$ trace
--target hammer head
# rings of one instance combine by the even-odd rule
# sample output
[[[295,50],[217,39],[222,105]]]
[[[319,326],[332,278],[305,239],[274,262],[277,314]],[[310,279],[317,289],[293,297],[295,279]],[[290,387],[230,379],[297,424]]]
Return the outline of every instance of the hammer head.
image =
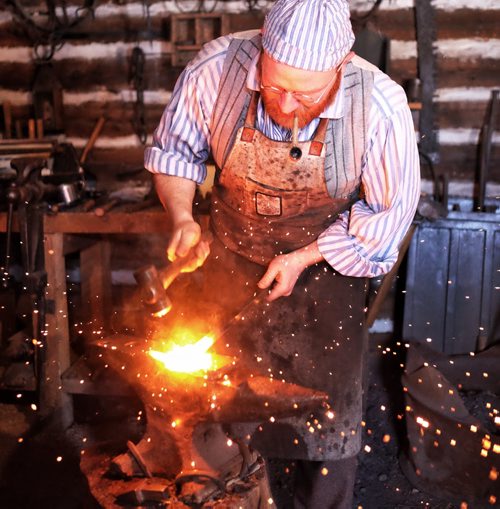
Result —
[[[144,304],[149,308],[154,316],[159,317],[166,315],[171,310],[172,304],[166,293],[166,291],[170,285],[177,277],[181,272],[192,272],[198,265],[193,266],[193,262],[197,260],[197,253],[192,249],[188,255],[184,257],[178,257],[166,267],[159,271],[152,265],[147,266],[137,270],[134,274],[136,280],[142,290]],[[202,233],[200,242],[210,244],[213,239],[211,232],[207,231]]]
[[[143,267],[134,272],[134,277],[141,290],[142,300],[145,305],[155,317],[161,317],[167,314],[172,309],[172,303],[167,294],[164,288],[161,276],[154,265],[150,265]]]

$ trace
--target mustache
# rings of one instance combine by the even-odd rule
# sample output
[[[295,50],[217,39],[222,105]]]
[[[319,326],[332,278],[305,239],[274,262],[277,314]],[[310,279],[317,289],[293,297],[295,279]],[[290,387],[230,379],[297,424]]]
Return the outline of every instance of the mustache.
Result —
[[[292,129],[295,116],[297,117],[299,130],[310,123],[314,119],[320,116],[327,106],[332,103],[339,90],[341,82],[340,74],[335,81],[332,88],[321,102],[308,108],[301,103],[298,108],[289,114],[283,113],[279,106],[279,101],[273,96],[265,91],[261,92],[265,110],[274,122],[288,129]]]
[[[262,95],[264,106],[267,113],[273,120],[275,122],[285,128],[289,129],[293,129],[294,118],[296,117],[298,121],[298,127],[303,129],[314,117],[314,113],[312,116],[302,105],[290,114],[281,112],[278,101],[269,97],[268,98],[264,92]]]

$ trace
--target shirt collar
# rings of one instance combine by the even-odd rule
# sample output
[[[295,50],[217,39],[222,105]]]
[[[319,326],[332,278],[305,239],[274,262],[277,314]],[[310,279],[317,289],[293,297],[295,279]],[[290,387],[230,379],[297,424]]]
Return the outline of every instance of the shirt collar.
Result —
[[[320,118],[330,118],[328,119],[340,118],[344,116],[344,76],[342,75],[341,81],[338,93],[337,93],[333,102],[321,113]],[[260,73],[258,69],[258,62],[261,54],[257,54],[253,59],[248,70],[247,79],[247,88],[251,90],[260,92]]]

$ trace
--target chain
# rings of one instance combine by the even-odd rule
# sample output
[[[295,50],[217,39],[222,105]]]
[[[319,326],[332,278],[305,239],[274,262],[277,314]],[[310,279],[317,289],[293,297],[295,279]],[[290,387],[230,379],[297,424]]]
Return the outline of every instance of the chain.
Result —
[[[55,52],[63,46],[63,40],[68,31],[79,24],[89,15],[94,15],[94,4],[95,0],[84,0],[83,4],[75,10],[76,11],[72,19],[68,14],[65,0],[61,1],[60,7],[62,11],[62,15],[57,14],[57,5],[55,0],[45,0],[45,12],[42,12],[47,18],[45,23],[37,23],[21,4],[19,0],[6,0],[6,5],[10,7],[13,13],[22,24],[28,36],[33,41],[35,61],[47,61],[51,59]]]
[[[145,120],[144,87],[144,71],[145,55],[143,50],[139,47],[134,47],[132,52],[130,74],[130,80],[133,84],[136,94],[136,101],[134,107],[134,119],[133,121],[134,129],[142,145],[146,143],[147,135]]]

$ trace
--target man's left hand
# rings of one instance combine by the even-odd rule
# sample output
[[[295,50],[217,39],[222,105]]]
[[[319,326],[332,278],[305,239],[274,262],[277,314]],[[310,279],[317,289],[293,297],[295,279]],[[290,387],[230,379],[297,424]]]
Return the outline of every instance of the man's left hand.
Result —
[[[276,256],[270,263],[265,274],[258,283],[258,287],[262,289],[269,288],[275,282],[268,296],[268,300],[272,301],[280,297],[291,295],[297,280],[304,269],[313,264],[324,259],[318,249],[316,241],[314,243],[287,254]]]

